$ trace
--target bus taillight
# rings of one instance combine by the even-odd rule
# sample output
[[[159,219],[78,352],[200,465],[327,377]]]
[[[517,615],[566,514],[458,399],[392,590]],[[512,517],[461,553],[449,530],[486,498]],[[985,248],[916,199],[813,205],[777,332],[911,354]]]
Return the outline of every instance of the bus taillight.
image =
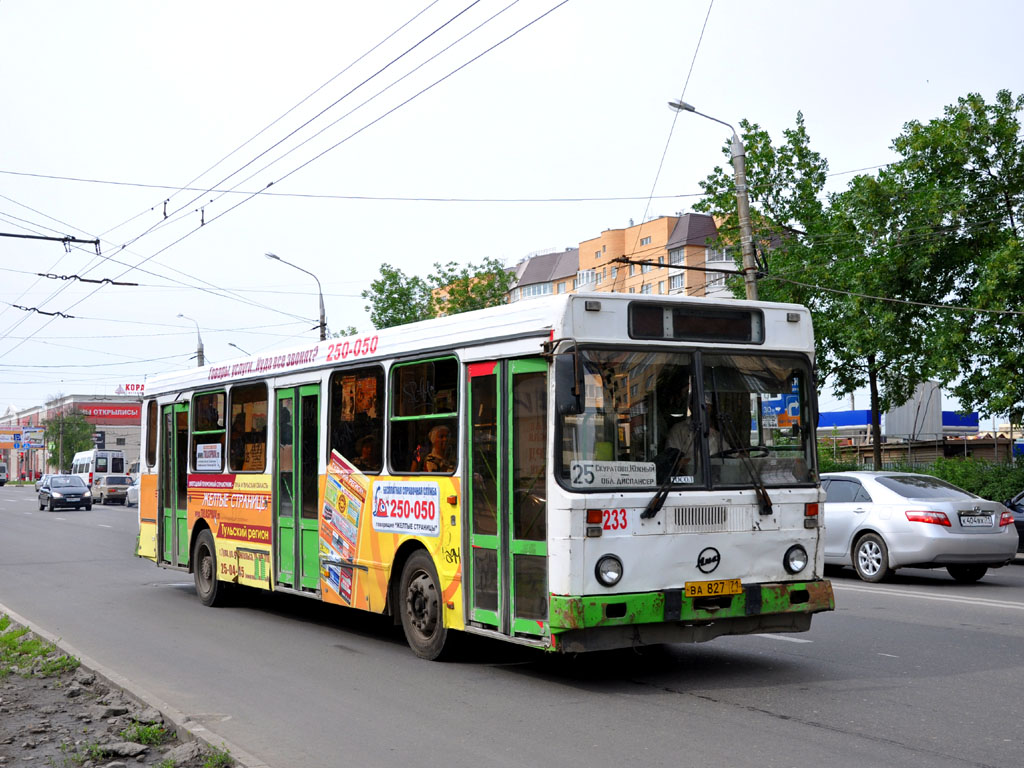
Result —
[[[819,504],[816,502],[805,504],[805,513],[804,528],[813,528],[819,526]]]

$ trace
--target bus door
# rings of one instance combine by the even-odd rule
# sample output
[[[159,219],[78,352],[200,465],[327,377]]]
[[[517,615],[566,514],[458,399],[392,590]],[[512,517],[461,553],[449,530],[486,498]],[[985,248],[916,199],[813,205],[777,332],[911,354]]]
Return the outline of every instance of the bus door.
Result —
[[[161,512],[158,533],[158,549],[161,561],[175,565],[187,565],[189,561],[189,549],[187,507],[188,441],[188,403],[174,403],[162,407],[161,444],[161,453],[158,473],[160,506]]]
[[[296,590],[315,591],[319,586],[318,476],[319,441],[319,384],[276,390],[276,459],[274,467],[274,503],[276,554],[276,579],[279,584]]]
[[[469,451],[468,494],[470,555],[468,559],[469,611],[471,621],[509,635],[542,637],[548,633],[548,605],[546,523],[547,363],[540,359],[525,359],[469,364]]]

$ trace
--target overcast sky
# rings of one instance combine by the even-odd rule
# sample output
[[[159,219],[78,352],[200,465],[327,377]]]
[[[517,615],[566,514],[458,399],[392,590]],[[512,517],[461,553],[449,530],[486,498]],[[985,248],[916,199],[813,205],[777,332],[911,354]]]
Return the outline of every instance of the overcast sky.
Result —
[[[195,365],[196,327],[199,323],[208,364],[255,353],[316,338],[317,304],[314,278],[264,257],[268,250],[316,274],[322,283],[329,328],[372,327],[360,296],[384,262],[425,277],[434,263],[499,258],[510,266],[531,252],[574,246],[606,229],[691,209],[703,179],[717,163],[729,130],[695,115],[675,115],[665,102],[680,98],[733,125],[743,117],[760,124],[778,138],[802,110],[815,149],[829,159],[832,189],[842,189],[853,172],[892,161],[891,141],[909,119],[932,120],[960,95],[1024,89],[1019,38],[1024,12],[1016,2],[859,2],[612,0],[390,0],[386,2],[105,2],[0,0],[0,233],[100,239],[102,247],[0,237],[0,409],[30,407],[56,394],[106,394],[153,374]],[[42,278],[39,273],[138,283],[128,286]],[[822,407],[850,407],[826,397]],[[11,305],[71,316],[41,315]]]

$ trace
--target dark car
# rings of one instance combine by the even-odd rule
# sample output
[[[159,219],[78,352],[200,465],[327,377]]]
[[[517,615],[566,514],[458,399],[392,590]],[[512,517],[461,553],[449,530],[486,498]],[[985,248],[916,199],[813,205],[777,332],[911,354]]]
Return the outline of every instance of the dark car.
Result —
[[[79,477],[75,475],[53,475],[42,482],[38,493],[39,509],[42,510],[48,507],[51,512],[59,507],[73,507],[77,509],[84,508],[89,511],[92,507],[92,494],[85,482]]]
[[[1004,502],[1004,506],[1011,511],[1014,520],[1014,524],[1019,537],[1018,552],[1024,552],[1024,490],[1011,499]]]
[[[92,487],[93,496],[99,504],[104,505],[111,503],[125,504],[127,500],[127,491],[131,483],[131,478],[126,475],[104,475],[96,478]]]

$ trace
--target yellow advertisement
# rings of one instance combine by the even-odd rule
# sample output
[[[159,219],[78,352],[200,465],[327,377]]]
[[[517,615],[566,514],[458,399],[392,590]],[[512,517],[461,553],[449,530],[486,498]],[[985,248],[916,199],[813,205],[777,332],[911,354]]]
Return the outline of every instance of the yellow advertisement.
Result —
[[[206,521],[214,535],[217,549],[218,578],[244,585],[269,589],[271,585],[271,556],[272,528],[271,479],[269,475],[196,475],[188,475],[188,531],[201,518]]]

